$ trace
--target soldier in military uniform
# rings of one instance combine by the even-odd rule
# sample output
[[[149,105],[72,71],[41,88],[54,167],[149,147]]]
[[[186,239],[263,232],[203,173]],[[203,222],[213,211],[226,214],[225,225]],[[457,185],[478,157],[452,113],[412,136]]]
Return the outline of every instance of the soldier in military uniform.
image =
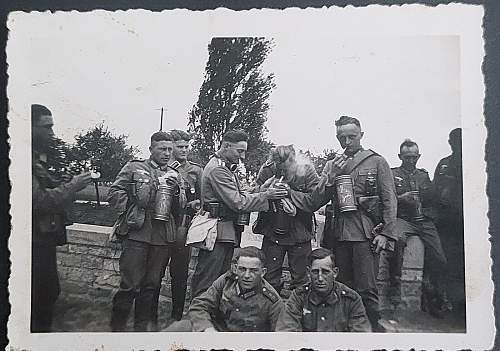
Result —
[[[323,248],[317,248],[308,255],[308,273],[311,282],[298,288],[292,292],[278,321],[276,331],[311,332],[371,332],[371,327],[361,299],[358,293],[336,280],[338,269],[335,265],[334,256],[330,250]]]
[[[436,168],[433,181],[437,196],[437,219],[436,224],[447,259],[448,259],[446,284],[448,289],[448,295],[458,313],[465,313],[465,274],[464,251],[463,196],[462,163],[462,133],[461,128],[456,128],[449,133],[449,141],[452,151],[451,155],[440,160]]]
[[[227,272],[215,280],[208,290],[195,298],[191,303],[188,315],[190,319],[174,323],[164,331],[185,331],[208,332],[222,331],[245,332],[259,332],[274,331],[278,318],[283,307],[282,300],[272,286],[262,277],[266,270],[263,263],[265,259],[263,252],[254,246],[237,249],[234,256],[235,265],[233,270]]]
[[[425,251],[424,273],[425,281],[429,280],[424,290],[428,302],[426,307],[432,315],[439,316],[448,309],[448,305],[445,291],[444,278],[446,259],[439,236],[433,221],[435,216],[434,209],[435,195],[427,170],[416,168],[417,161],[420,157],[418,145],[407,138],[400,146],[399,158],[402,162],[401,166],[392,169],[398,198],[398,209],[396,226],[395,230],[399,237],[396,249],[389,259],[389,268],[395,303],[401,300],[401,274],[404,250],[407,238],[412,235],[418,235],[424,243]],[[429,283],[435,292],[431,293]]]
[[[360,143],[363,136],[359,120],[343,115],[335,124],[337,129],[337,139],[345,151],[326,163],[320,181],[311,194],[300,194],[300,200],[295,200],[296,192],[291,191],[291,198],[296,206],[306,211],[314,211],[332,199],[335,214],[332,226],[325,229],[322,245],[334,250],[339,272],[338,280],[355,289],[361,295],[373,331],[386,331],[378,322],[380,318],[378,292],[376,281],[378,270],[378,253],[383,249],[393,249],[397,236],[394,230],[397,211],[397,199],[391,169],[384,158],[371,150],[364,150]],[[334,179],[339,175],[349,175],[353,185],[353,194],[342,194],[350,196],[339,197],[335,188],[339,183]],[[341,208],[339,200],[350,199],[353,204],[347,208]]]
[[[282,274],[282,267],[285,253],[288,257],[288,263],[292,280],[290,290],[305,283],[307,279],[306,272],[307,256],[311,251],[311,242],[313,230],[313,213],[301,210],[287,211],[287,203],[285,199],[278,202],[273,202],[274,208],[268,212],[259,212],[258,224],[254,226],[254,231],[264,235],[262,247],[267,259],[266,264],[267,272],[265,278],[279,293],[281,289],[280,281]],[[312,164],[297,164],[295,157],[295,151],[292,145],[287,146],[278,146],[272,150],[269,159],[261,168],[257,177],[257,184],[262,184],[273,176],[277,179],[283,178],[283,182],[297,193],[297,199],[300,192],[305,193],[309,192],[317,185],[319,178]]]
[[[111,331],[123,331],[132,306],[135,301],[134,327],[135,331],[154,331],[157,311],[156,293],[161,285],[161,280],[170,255],[171,247],[175,241],[176,229],[175,217],[177,213],[172,212],[168,214],[168,221],[153,219],[156,193],[159,182],[176,183],[177,196],[172,199],[174,208],[182,208],[185,202],[179,174],[168,166],[173,147],[172,137],[168,133],[162,132],[156,132],[151,136],[150,158],[146,160],[133,160],[125,165],[110,188],[108,196],[110,202],[122,215],[127,228],[127,237],[122,243],[123,250],[120,259],[120,273],[121,277],[120,288],[113,298],[113,304],[111,322]]]
[[[239,212],[267,211],[269,207],[269,200],[285,198],[289,192],[285,189],[279,189],[269,186],[273,178],[264,184],[248,191],[243,191],[234,172],[240,160],[244,160],[247,147],[248,136],[244,131],[230,130],[224,134],[220,148],[210,160],[203,170],[201,190],[202,203],[205,210],[212,211],[216,208],[217,213],[211,214],[219,219],[217,225],[217,238],[212,251],[200,250],[196,269],[192,279],[192,296],[196,296],[210,287],[215,280],[229,269],[234,247],[239,247],[243,226],[234,224]]]
[[[73,177],[70,181],[64,182],[53,177],[48,171],[47,154],[51,140],[54,136],[53,127],[53,118],[50,110],[44,106],[33,104],[31,108],[32,138],[32,278],[31,301],[31,332],[50,332],[53,318],[53,308],[60,291],[56,257],[56,246],[65,244],[66,228],[66,221],[65,208],[72,203],[76,192],[86,187],[91,181],[91,174],[87,172]]]
[[[179,210],[179,215],[175,219],[177,223],[177,234],[175,242],[170,244],[166,263],[170,263],[170,267],[169,271],[171,279],[172,301],[172,306],[171,317],[176,320],[180,320],[182,318],[187,287],[188,268],[190,257],[190,247],[185,245],[186,237],[186,232],[191,220],[200,206],[201,184],[202,167],[194,162],[187,160],[189,148],[190,135],[184,131],[180,130],[171,130],[169,133],[173,140],[173,150],[169,166],[177,170],[182,178],[187,203],[185,208]],[[156,303],[158,303],[160,290],[157,290]],[[165,270],[163,270],[163,277]]]

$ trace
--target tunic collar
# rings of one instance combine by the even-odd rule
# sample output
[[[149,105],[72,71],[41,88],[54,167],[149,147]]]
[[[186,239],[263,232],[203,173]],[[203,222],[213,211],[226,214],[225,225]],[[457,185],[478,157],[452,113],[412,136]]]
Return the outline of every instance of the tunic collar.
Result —
[[[334,286],[329,294],[325,297],[318,295],[312,288],[309,296],[309,300],[312,304],[317,305],[324,304],[333,305],[338,302],[339,299],[336,290],[337,286],[334,282]]]

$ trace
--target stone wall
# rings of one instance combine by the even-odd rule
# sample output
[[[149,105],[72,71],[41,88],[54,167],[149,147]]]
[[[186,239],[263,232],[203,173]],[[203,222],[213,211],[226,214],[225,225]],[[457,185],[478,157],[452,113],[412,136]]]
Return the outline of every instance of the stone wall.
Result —
[[[75,298],[97,302],[110,302],[114,292],[119,287],[119,258],[121,251],[119,244],[113,244],[108,242],[110,227],[81,224],[75,224],[68,227],[68,244],[58,248],[58,268],[60,277],[62,294]],[[402,288],[402,306],[410,310],[416,310],[420,308],[420,304],[423,258],[423,246],[419,238],[413,237],[408,240],[408,248],[405,253]],[[381,297],[382,308],[391,308],[387,297],[388,289],[388,274],[384,256],[382,256],[378,280]],[[161,291],[162,296],[161,303],[168,304],[171,296],[170,290],[169,273],[167,268]],[[243,234],[242,246],[253,245],[260,246],[260,236],[247,232]],[[189,277],[190,281],[196,264],[197,250],[192,250],[192,258],[189,266],[190,272]],[[318,222],[320,231],[323,224],[321,217]],[[188,301],[190,297],[190,284],[188,284]]]

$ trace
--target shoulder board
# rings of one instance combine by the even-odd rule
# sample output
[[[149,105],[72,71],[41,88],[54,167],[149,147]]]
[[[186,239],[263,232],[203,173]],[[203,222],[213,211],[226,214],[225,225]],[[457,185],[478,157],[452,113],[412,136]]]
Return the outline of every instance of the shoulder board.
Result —
[[[195,162],[191,161],[188,160],[188,162],[192,165],[202,168],[203,168],[201,165]]]
[[[129,161],[130,162],[144,162],[147,160],[145,159],[136,159]]]
[[[355,291],[349,288],[345,285],[341,283],[337,282],[336,281],[337,287],[337,292],[340,298],[344,297],[352,299],[357,299],[358,295]]]
[[[295,290],[297,294],[304,294],[309,292],[310,290],[310,285],[311,284],[307,283],[300,286],[298,286]]]
[[[268,288],[270,287],[265,286],[262,288],[262,292],[264,296],[265,296],[273,302],[273,303],[278,301],[279,299],[279,297],[276,292],[273,291]]]
[[[374,155],[380,156],[378,153],[371,149],[367,149],[369,150],[365,150],[370,152]]]
[[[418,170],[423,172],[428,173],[428,171],[426,169],[422,168],[418,168]]]

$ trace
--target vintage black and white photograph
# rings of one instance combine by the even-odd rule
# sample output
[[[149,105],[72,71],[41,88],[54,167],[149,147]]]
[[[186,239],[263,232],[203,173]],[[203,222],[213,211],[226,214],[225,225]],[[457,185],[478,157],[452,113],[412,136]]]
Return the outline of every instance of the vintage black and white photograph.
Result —
[[[12,261],[10,338],[13,349],[49,350],[51,343],[69,349],[187,349],[263,347],[282,349],[309,347],[317,349],[436,346],[488,348],[493,338],[492,288],[486,211],[484,147],[481,6],[451,6],[432,7],[417,6],[233,11],[225,9],[206,11],[171,10],[167,11],[17,12],[9,14],[8,59],[13,231],[10,243]],[[198,332],[224,332],[207,337]]]

